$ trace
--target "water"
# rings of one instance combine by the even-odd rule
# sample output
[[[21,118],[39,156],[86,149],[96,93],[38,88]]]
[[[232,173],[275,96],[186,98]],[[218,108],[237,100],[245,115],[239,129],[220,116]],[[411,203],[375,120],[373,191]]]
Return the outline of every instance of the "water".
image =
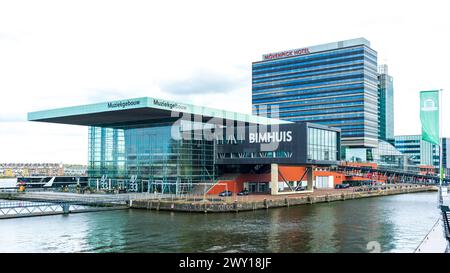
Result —
[[[434,192],[398,195],[383,197],[266,210],[225,214],[205,214],[160,212],[141,210],[125,210],[39,217],[0,220],[0,252],[368,252],[367,244],[373,241],[380,246],[382,252],[413,252],[441,214],[437,208],[437,194]]]

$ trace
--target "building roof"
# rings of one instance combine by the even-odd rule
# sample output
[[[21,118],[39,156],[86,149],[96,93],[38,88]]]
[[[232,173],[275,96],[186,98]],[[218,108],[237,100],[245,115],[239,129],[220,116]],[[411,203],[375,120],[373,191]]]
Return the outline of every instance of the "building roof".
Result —
[[[147,97],[129,99],[68,107],[39,111],[28,113],[28,121],[35,121],[89,126],[116,127],[121,127],[129,124],[147,122],[145,123],[159,122],[170,119],[177,119],[181,117],[180,113],[191,114],[195,120],[212,123],[217,124],[223,124],[223,120],[233,120],[253,124],[283,124],[292,122],[270,118],[200,106],[160,99]]]

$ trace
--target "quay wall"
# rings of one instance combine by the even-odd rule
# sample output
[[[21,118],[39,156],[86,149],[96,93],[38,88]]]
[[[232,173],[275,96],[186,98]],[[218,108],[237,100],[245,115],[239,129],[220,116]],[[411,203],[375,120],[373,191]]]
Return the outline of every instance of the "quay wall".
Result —
[[[206,213],[211,212],[215,213],[226,212],[252,211],[253,210],[286,207],[301,205],[350,200],[355,199],[375,197],[391,195],[413,193],[431,191],[436,191],[435,188],[428,186],[419,186],[417,187],[406,187],[395,189],[380,190],[368,192],[345,192],[322,195],[301,195],[297,194],[294,196],[269,196],[262,200],[241,200],[227,201],[197,201],[175,200],[154,200],[156,199],[148,200],[142,199],[133,200],[129,203],[131,208],[152,210],[188,212],[197,212]]]

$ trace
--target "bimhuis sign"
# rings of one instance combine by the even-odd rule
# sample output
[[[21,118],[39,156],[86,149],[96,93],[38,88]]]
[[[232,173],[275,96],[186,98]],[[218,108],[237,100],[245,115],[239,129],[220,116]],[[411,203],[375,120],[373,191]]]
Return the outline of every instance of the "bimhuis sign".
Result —
[[[306,162],[306,124],[281,124],[277,126],[266,127],[264,126],[250,126],[236,130],[242,132],[241,134],[238,132],[234,135],[229,136],[225,134],[219,141],[216,141],[216,162],[219,164],[266,164],[275,163],[298,164]]]

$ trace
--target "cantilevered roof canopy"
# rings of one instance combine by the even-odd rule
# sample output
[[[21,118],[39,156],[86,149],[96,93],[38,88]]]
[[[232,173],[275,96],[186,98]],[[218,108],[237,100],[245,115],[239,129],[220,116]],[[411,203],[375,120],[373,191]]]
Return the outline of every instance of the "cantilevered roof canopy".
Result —
[[[35,121],[89,126],[118,127],[123,127],[127,125],[144,123],[161,122],[166,120],[177,119],[181,117],[180,113],[184,113],[191,114],[195,120],[201,120],[204,122],[223,124],[223,120],[234,120],[251,124],[276,124],[291,123],[291,122],[222,110],[165,100],[147,97],[130,99],[69,107],[40,111],[32,112],[28,113],[28,121]]]

